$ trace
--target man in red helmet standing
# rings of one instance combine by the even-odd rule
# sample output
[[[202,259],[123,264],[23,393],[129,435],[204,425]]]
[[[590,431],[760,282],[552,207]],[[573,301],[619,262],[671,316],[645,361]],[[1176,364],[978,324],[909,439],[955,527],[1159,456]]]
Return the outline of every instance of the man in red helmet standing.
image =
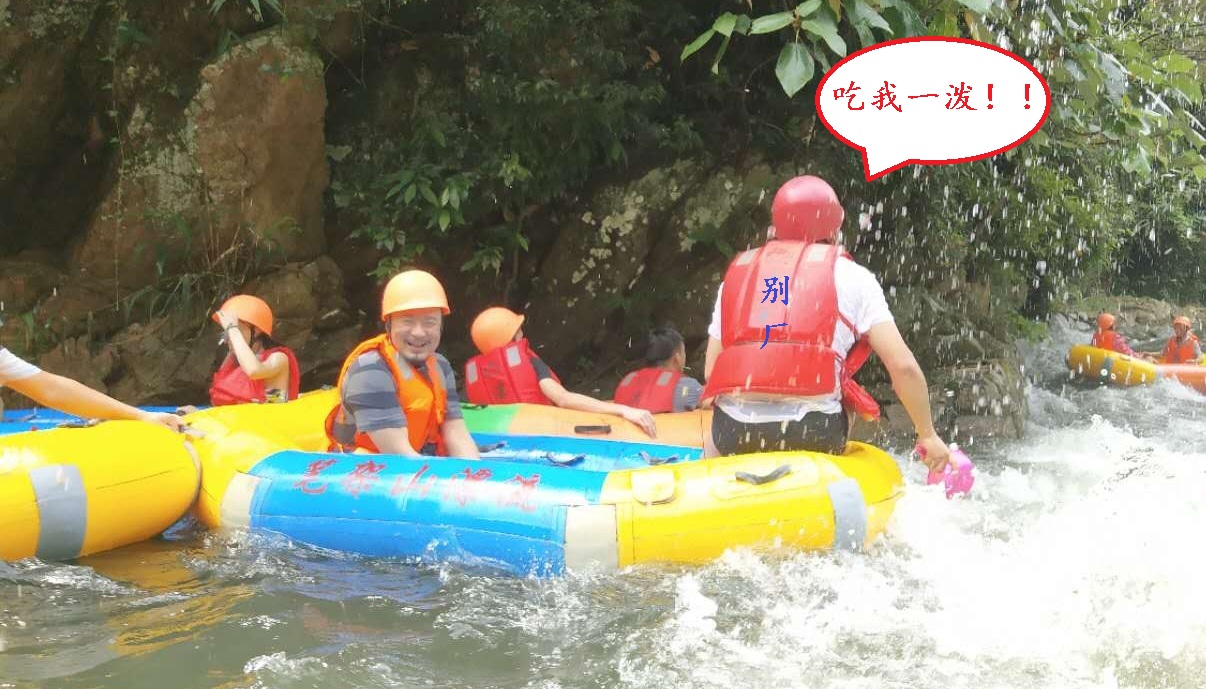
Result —
[[[914,424],[926,465],[939,471],[949,462],[949,450],[934,429],[924,373],[898,331],[878,281],[870,271],[854,262],[836,243],[844,212],[831,186],[816,176],[801,176],[784,183],[775,196],[767,244],[738,255],[731,263],[717,296],[706,357],[704,399],[715,399],[711,434],[705,436],[705,453],[710,456],[781,450],[801,450],[841,454],[846,447],[849,425],[847,411],[873,419],[880,415],[877,403],[852,377],[873,350],[883,361],[897,394]]]

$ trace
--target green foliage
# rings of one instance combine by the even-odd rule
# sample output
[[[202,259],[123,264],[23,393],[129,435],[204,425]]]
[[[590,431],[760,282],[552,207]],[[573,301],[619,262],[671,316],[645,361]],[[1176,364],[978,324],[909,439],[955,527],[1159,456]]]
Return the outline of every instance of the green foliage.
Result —
[[[151,319],[165,315],[171,310],[200,303],[208,305],[238,290],[252,278],[284,262],[284,254],[279,246],[264,235],[293,231],[296,227],[291,219],[282,220],[280,225],[263,232],[246,227],[237,227],[229,238],[220,235],[212,226],[189,219],[177,212],[148,211],[142,219],[156,230],[158,241],[152,244],[140,244],[135,249],[135,257],[147,251],[154,252],[157,281],[122,298],[117,305],[122,311],[127,323],[136,320],[136,316]]]
[[[1188,46],[1177,33],[1192,7],[1186,0],[1171,0],[1168,7],[1146,3],[1119,6],[1083,0],[884,0],[814,0],[750,18],[748,33],[736,30],[746,22],[725,13],[683,50],[683,59],[704,48],[719,32],[721,22],[755,41],[762,60],[776,60],[777,86],[788,95],[797,94],[818,75],[810,59],[828,68],[828,58],[844,56],[848,46],[867,46],[881,39],[922,33],[964,36],[1001,45],[1031,62],[1048,81],[1054,95],[1051,115],[1041,131],[1020,147],[988,161],[899,172],[877,185],[877,192],[909,206],[912,212],[883,220],[886,237],[862,242],[897,256],[909,237],[946,238],[946,243],[968,247],[963,266],[969,277],[1011,280],[1031,293],[1026,309],[1037,313],[1073,281],[1112,286],[1120,253],[1126,253],[1120,269],[1137,278],[1120,283],[1133,289],[1164,292],[1200,285],[1202,185],[1206,173],[1200,67],[1178,51]],[[739,72],[759,58],[738,56],[731,67]],[[1170,266],[1186,278],[1176,282],[1159,271]]]
[[[466,6],[462,17],[441,16],[438,32],[424,31],[425,7],[397,6],[390,21],[416,31],[414,110],[390,113],[397,133],[338,143],[354,152],[333,166],[333,203],[355,219],[358,234],[387,256],[375,270],[379,276],[422,255],[457,244],[474,248],[463,270],[498,274],[528,248],[523,220],[581,187],[601,170],[623,168],[633,151],[681,150],[694,144],[692,129],[664,105],[667,78],[649,32],[659,27],[645,25],[641,8],[630,2],[500,0],[491,4]]]
[[[712,38],[719,35],[722,39],[713,60],[711,71],[715,75],[735,33],[744,36],[773,34],[790,39],[779,49],[775,72],[778,82],[787,96],[794,96],[813,79],[818,64],[828,71],[832,57],[846,57],[848,46],[856,42],[865,48],[885,39],[922,34],[925,30],[915,5],[904,0],[882,0],[875,6],[865,0],[807,0],[785,10],[756,16],[727,12],[719,16],[712,26],[683,48],[679,60],[684,61],[710,43]],[[986,4],[988,0],[981,0],[972,4]]]

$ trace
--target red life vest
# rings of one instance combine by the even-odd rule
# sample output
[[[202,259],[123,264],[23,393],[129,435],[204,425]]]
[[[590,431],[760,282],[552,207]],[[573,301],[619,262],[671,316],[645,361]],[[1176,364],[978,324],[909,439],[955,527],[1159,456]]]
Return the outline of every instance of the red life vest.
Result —
[[[441,377],[439,364],[434,356],[429,356],[425,363],[430,380],[419,374],[408,363],[397,356],[397,351],[388,335],[383,334],[360,343],[345,360],[336,383],[341,397],[347,372],[353,363],[364,353],[376,350],[389,369],[394,380],[399,405],[406,418],[408,438],[412,448],[419,452],[426,444],[435,443],[438,455],[447,456],[440,428],[445,419],[447,411],[447,394]],[[326,434],[330,443],[329,451],[350,451],[361,449],[377,454],[379,450],[368,434],[357,430],[352,444],[346,446],[336,438],[335,425],[345,423],[345,411],[340,401],[330,410],[325,422]]]
[[[824,396],[840,391],[843,407],[871,420],[879,417],[879,405],[852,377],[871,355],[870,344],[838,310],[834,268],[839,257],[850,257],[840,247],[824,244],[807,244],[796,241],[774,240],[759,248],[743,252],[732,261],[725,277],[721,300],[722,349],[703,393],[703,399],[734,392],[766,393],[802,397]],[[786,306],[779,297],[773,303],[763,297],[766,279],[771,276],[791,278]],[[849,328],[857,340],[849,352],[837,352],[832,345],[838,322]],[[769,341],[762,347],[767,335],[766,325],[787,324],[769,331]]]
[[[527,339],[525,338],[510,343],[487,354],[478,355],[470,359],[465,365],[466,397],[471,404],[502,404],[525,403],[553,405],[540,389],[539,380],[532,362],[534,356]],[[552,379],[561,382],[553,372]]]
[[[1091,346],[1130,355],[1133,353],[1128,346],[1117,332],[1113,330],[1098,330],[1092,335]]]
[[[1163,362],[1168,364],[1187,363],[1198,363],[1198,359],[1195,355],[1195,350],[1199,341],[1196,335],[1189,333],[1183,343],[1178,343],[1175,336],[1169,339],[1163,351]]]
[[[674,394],[683,373],[655,367],[647,367],[628,373],[618,384],[614,394],[614,402],[647,410],[653,413],[674,412]]]
[[[229,354],[214,374],[209,392],[211,404],[217,406],[267,401],[265,386],[262,380],[253,380],[243,371],[234,355]],[[281,346],[261,351],[258,355],[259,361],[266,361],[274,352],[282,352],[286,357],[289,365],[287,399],[294,400],[299,396],[300,374],[297,358],[289,348]]]

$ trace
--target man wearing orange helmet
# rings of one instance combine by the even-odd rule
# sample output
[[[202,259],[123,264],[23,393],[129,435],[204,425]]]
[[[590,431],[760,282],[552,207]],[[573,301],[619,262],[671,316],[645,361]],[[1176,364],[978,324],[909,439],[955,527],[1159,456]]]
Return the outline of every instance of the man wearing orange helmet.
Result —
[[[1202,352],[1198,337],[1191,332],[1192,324],[1188,317],[1180,315],[1173,320],[1174,335],[1167,342],[1162,353],[1162,363],[1171,364],[1180,364],[1184,363],[1195,364],[1200,363],[1202,359]]]
[[[180,432],[186,428],[184,420],[173,414],[147,411],[130,406],[71,379],[44,371],[14,355],[0,345],[0,387],[8,386],[42,405],[84,418],[96,418],[114,420],[136,420],[159,424]]]
[[[413,456],[424,454],[478,459],[479,451],[463,419],[453,369],[445,357],[435,352],[441,341],[443,317],[450,312],[444,288],[436,278],[425,271],[411,270],[396,275],[387,283],[381,305],[386,332],[359,344],[345,360],[337,382],[340,399],[327,417],[326,430],[333,450],[377,452]]]
[[[774,198],[767,244],[739,255],[731,263],[716,299],[706,357],[704,399],[715,399],[711,433],[705,436],[705,453],[710,456],[779,450],[805,450],[840,454],[846,449],[849,421],[842,407],[868,418],[879,417],[876,401],[852,379],[873,350],[886,367],[896,392],[912,421],[928,467],[939,471],[949,462],[949,450],[934,429],[924,373],[900,334],[875,275],[855,262],[836,244],[844,212],[832,188],[819,177],[801,176],[784,183]]]
[[[471,336],[481,354],[470,359],[465,366],[467,400],[475,404],[499,404],[526,403],[550,405],[587,412],[618,415],[639,426],[651,437],[656,437],[656,427],[651,412],[630,406],[597,400],[588,396],[566,390],[556,375],[532,350],[521,328],[524,317],[504,307],[491,307],[479,314],[471,326]]]
[[[1150,355],[1132,350],[1124,337],[1114,329],[1116,322],[1116,317],[1108,313],[1101,313],[1097,318],[1098,330],[1092,335],[1091,346],[1116,352],[1126,355],[1146,360],[1153,359]]]
[[[300,383],[300,373],[297,359],[292,350],[271,340],[274,323],[273,313],[267,303],[256,296],[241,294],[227,299],[211,317],[223,330],[229,353],[214,374],[209,393],[213,406],[258,402],[283,402],[298,398]]]

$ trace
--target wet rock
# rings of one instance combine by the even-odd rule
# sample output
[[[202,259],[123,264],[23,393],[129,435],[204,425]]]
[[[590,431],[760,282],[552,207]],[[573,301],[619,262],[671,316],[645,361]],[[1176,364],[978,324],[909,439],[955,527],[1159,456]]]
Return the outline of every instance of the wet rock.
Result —
[[[66,339],[51,350],[38,358],[37,365],[44,370],[70,378],[90,387],[104,392],[108,389],[105,381],[112,371],[115,363],[114,357],[111,349],[106,346],[95,352],[91,349],[89,337]]]
[[[41,299],[51,294],[63,281],[63,273],[45,261],[18,258],[12,259],[0,260],[0,315],[13,315],[29,310]]]
[[[220,236],[232,236],[238,226],[247,226],[277,245],[289,261],[313,259],[323,251],[322,198],[329,180],[323,127],[327,103],[322,62],[312,53],[290,45],[277,35],[268,35],[232,49],[229,53],[202,70],[202,83],[190,109],[196,133],[196,160],[202,172],[210,201],[216,206],[216,224]]]
[[[74,80],[81,44],[102,1],[96,0],[3,0],[0,4],[0,235],[10,247],[33,245],[49,246],[66,240],[76,228],[72,221],[85,214],[92,195],[76,187],[70,195],[44,192],[59,178],[79,182],[92,161],[85,159],[90,114],[79,98]]]
[[[645,268],[645,262],[657,230],[667,222],[675,205],[702,172],[691,162],[681,162],[668,167],[654,169],[630,183],[601,189],[582,205],[584,210],[564,226],[547,258],[526,312],[530,331],[552,351],[569,358],[587,334],[590,340],[606,334],[605,316],[623,307],[630,287]]]
[[[118,361],[111,384],[111,393],[124,401],[138,405],[195,403],[206,400],[209,381],[218,361],[217,331],[205,320],[209,311],[200,304],[175,310],[163,317],[132,325],[118,333],[108,344]]]
[[[324,246],[321,209],[327,178],[323,130],[326,102],[321,60],[271,34],[237,47],[200,71],[201,84],[181,122],[161,117],[137,104],[122,132],[123,152],[112,187],[93,216],[83,240],[73,253],[72,271],[87,279],[109,281],[121,296],[186,272],[211,273],[226,269],[231,257],[254,253],[257,259],[309,260],[321,254]]]

